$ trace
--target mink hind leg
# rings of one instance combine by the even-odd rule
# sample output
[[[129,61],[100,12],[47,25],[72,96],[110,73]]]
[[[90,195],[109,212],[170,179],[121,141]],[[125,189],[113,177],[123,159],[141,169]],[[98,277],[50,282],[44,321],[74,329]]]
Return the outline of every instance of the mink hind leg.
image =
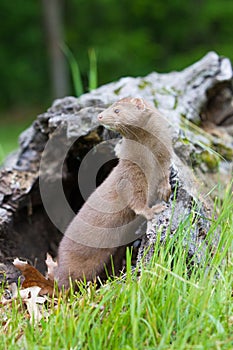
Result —
[[[68,289],[70,285],[70,280],[73,282],[79,280],[93,281],[97,276],[105,280],[107,276],[118,275],[122,266],[122,262],[125,255],[125,247],[107,248],[97,248],[85,246],[72,241],[68,238],[64,237],[60,245],[58,255],[58,265],[55,271],[55,278],[58,282],[58,287]]]

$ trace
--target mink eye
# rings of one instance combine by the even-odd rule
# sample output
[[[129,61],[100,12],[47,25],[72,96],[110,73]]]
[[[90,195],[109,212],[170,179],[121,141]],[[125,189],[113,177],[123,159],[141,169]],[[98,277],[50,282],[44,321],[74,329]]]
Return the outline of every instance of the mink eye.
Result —
[[[119,109],[115,109],[114,111],[117,115],[120,111]]]

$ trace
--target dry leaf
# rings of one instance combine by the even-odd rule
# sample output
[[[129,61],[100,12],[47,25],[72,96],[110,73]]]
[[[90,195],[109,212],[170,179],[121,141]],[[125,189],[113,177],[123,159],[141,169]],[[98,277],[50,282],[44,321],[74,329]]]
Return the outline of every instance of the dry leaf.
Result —
[[[42,316],[41,312],[40,311],[38,303],[40,304],[45,302],[45,298],[39,297],[39,293],[41,289],[41,288],[37,286],[35,286],[21,290],[20,291],[20,297],[21,295],[23,301],[26,305],[28,312],[30,316],[30,320],[33,321],[37,322],[41,320]]]
[[[35,268],[27,263],[28,262],[21,261],[17,258],[16,258],[13,263],[15,267],[19,269],[22,273],[25,278],[22,285],[23,288],[27,288],[35,286],[40,287],[40,295],[48,294],[49,296],[53,296],[54,292],[54,281],[49,279],[47,279]]]
[[[13,263],[22,273],[24,277],[24,280],[22,284],[23,289],[19,288],[18,290],[16,283],[12,283],[9,287],[5,292],[0,301],[0,305],[4,305],[8,308],[11,307],[13,299],[20,303],[18,297],[20,296],[22,301],[26,308],[31,322],[36,322],[40,321],[42,317],[48,318],[49,314],[49,304],[52,308],[56,307],[57,301],[54,297],[54,282],[53,277],[54,273],[54,269],[57,265],[48,254],[47,258],[46,263],[48,267],[48,274],[49,278],[47,279],[35,268],[26,262],[15,259]],[[10,320],[4,318],[4,314],[1,314],[3,330],[5,331],[9,328]],[[44,294],[48,294],[49,296],[53,296],[52,303],[50,298]],[[46,301],[46,309],[42,306]],[[40,295],[44,295],[43,297]]]
[[[46,261],[45,262],[47,266],[47,275],[48,279],[53,280],[54,280],[54,271],[57,266],[57,262],[55,262],[51,256],[47,253]]]
[[[14,284],[14,287],[12,291],[9,290],[9,293],[7,298],[3,296],[1,302],[1,304],[6,305],[10,305],[11,304],[13,300],[19,300],[18,297],[20,296],[24,305],[25,305],[29,314],[30,320],[32,322],[37,322],[41,320],[42,316],[41,309],[40,311],[41,305],[42,304],[44,304],[47,299],[44,297],[40,297],[39,294],[41,288],[37,286],[34,286],[29,288],[23,289],[19,289],[18,291],[16,284]],[[5,320],[4,324],[4,332],[7,329],[10,321],[9,320]]]

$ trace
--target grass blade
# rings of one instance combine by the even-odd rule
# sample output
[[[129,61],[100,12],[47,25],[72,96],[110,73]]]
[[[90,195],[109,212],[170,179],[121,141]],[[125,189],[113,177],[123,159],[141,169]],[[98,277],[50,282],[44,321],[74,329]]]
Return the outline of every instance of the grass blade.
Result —
[[[89,55],[90,68],[89,75],[89,91],[93,90],[97,88],[97,76],[98,78],[97,69],[97,59],[95,49],[91,48],[88,53]]]
[[[73,84],[74,84],[75,93],[77,97],[83,94],[84,92],[83,84],[82,82],[80,70],[78,63],[69,47],[65,44],[63,44],[62,47],[62,49],[68,60],[72,75]]]

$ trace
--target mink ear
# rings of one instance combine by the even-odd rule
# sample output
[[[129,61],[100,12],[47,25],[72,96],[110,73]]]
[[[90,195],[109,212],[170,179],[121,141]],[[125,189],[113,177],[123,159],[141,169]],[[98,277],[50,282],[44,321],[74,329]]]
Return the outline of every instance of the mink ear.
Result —
[[[130,103],[132,99],[131,97],[126,97],[121,99],[117,102],[122,103]]]
[[[146,108],[146,106],[143,99],[141,98],[133,98],[132,100],[131,98],[131,103],[132,103],[140,110],[145,110]]]

